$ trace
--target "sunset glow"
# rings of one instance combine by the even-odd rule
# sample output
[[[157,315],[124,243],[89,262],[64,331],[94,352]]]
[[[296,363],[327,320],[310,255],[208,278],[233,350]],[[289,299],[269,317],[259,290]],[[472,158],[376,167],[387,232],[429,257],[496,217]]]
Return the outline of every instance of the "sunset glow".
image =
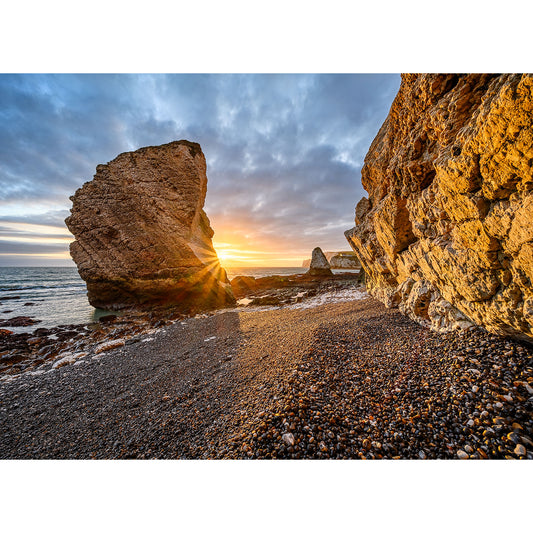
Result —
[[[9,113],[0,117],[0,130],[4,131],[0,177],[0,266],[74,266],[67,249],[72,237],[63,223],[71,207],[70,196],[94,175],[96,167],[124,152],[184,139],[199,143],[206,158],[208,184],[204,208],[214,232],[214,245],[221,264],[230,267],[299,267],[317,245],[325,250],[341,250],[349,248],[343,233],[354,225],[353,207],[363,195],[359,174],[368,148],[385,117],[401,80],[398,75],[362,74],[327,74],[115,75],[21,75],[0,76],[0,101],[9,102]]]
[[[303,260],[310,256],[310,251],[307,255],[305,252],[301,255],[295,255],[289,251],[284,254],[282,250],[255,250],[238,244],[220,243],[214,240],[213,244],[221,264],[226,267],[257,267],[266,266],[279,267],[300,266]]]

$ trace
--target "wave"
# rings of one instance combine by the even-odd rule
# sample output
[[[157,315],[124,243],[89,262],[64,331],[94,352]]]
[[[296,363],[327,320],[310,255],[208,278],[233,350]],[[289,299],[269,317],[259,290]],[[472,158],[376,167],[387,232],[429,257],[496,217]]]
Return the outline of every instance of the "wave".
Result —
[[[69,289],[85,289],[86,286],[85,283],[80,284],[76,283],[77,284],[55,285],[25,285],[6,287],[0,287],[0,292],[8,292],[30,290],[46,290]]]

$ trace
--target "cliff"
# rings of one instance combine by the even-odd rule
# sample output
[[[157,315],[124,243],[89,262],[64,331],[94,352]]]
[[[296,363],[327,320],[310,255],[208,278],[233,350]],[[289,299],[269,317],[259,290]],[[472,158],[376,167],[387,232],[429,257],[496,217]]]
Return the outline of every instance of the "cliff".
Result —
[[[332,269],[357,269],[361,266],[354,252],[326,252],[326,257],[330,264]]]
[[[109,309],[149,306],[155,304],[178,306],[185,310],[196,310],[224,305],[235,302],[225,272],[221,267],[212,244],[213,231],[203,208],[207,188],[206,161],[199,144],[183,141],[177,141],[160,146],[148,147],[121,154],[106,165],[98,165],[93,180],[84,184],[71,198],[73,205],[70,216],[65,221],[76,240],[71,244],[70,251],[82,278],[86,281],[89,301],[92,306]]]
[[[479,324],[491,332],[529,339],[533,336],[533,118],[533,75],[451,75],[405,75],[389,114],[371,146],[362,169],[362,183],[369,197],[361,200],[356,207],[355,228],[346,232],[346,237],[362,263],[370,292],[388,305],[398,305],[401,311],[422,323],[443,331]]]

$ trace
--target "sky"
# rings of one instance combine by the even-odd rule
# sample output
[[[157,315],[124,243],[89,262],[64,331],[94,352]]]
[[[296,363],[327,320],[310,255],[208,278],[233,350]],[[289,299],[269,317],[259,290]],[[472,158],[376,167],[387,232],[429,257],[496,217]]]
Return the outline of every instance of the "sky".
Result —
[[[73,238],[64,223],[71,206],[70,196],[85,182],[92,179],[97,165],[110,161],[123,152],[182,139],[199,142],[207,160],[208,185],[205,209],[215,233],[213,243],[225,266],[299,266],[317,245],[325,251],[349,250],[343,232],[354,225],[354,207],[363,195],[360,172],[367,151],[385,118],[400,84],[399,74],[238,75],[222,74],[114,75],[108,74],[16,75],[0,74],[0,266],[74,266],[67,249]]]

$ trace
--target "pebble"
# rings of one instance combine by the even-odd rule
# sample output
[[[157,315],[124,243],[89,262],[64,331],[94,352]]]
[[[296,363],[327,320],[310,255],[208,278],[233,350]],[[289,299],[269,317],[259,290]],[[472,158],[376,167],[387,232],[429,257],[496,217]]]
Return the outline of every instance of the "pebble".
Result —
[[[125,340],[123,339],[116,339],[118,340],[113,340],[102,343],[96,346],[95,351],[94,349],[95,354],[97,354],[117,348],[125,345]]]
[[[518,444],[521,440],[521,438],[519,434],[514,432],[507,434],[507,439],[514,443],[514,444]]]
[[[521,456],[525,456],[526,454],[526,448],[521,444],[517,444],[514,450],[515,455]]]
[[[523,443],[533,448],[533,441],[527,437],[525,436],[521,436],[521,439]]]
[[[282,435],[282,439],[284,443],[288,446],[293,446],[295,443],[295,439],[293,434],[291,433],[285,433]]]
[[[530,400],[522,383],[533,383],[532,348],[476,330],[438,335],[369,299],[361,303],[364,313],[340,313],[330,318],[299,346],[290,345],[298,334],[296,326],[286,333],[275,311],[265,312],[261,341],[248,353],[243,346],[254,346],[255,329],[235,349],[234,364],[220,364],[232,346],[210,353],[215,344],[202,342],[216,331],[220,343],[225,337],[220,328],[207,329],[199,320],[187,325],[187,335],[196,328],[201,351],[179,352],[179,335],[169,336],[165,345],[160,334],[151,345],[135,343],[126,347],[127,357],[109,357],[109,365],[94,364],[88,356],[86,365],[22,380],[20,386],[47,380],[43,391],[19,390],[17,383],[1,382],[2,401],[13,409],[13,415],[0,442],[0,458],[35,456],[36,445],[41,447],[40,457],[108,458],[112,457],[167,458],[387,459],[526,458],[531,452],[533,428]],[[31,435],[41,434],[50,420],[35,413],[56,413],[68,417],[70,412],[86,413],[91,425],[72,428],[71,424],[56,424],[48,434],[50,444],[32,444]],[[57,340],[56,353],[76,352],[115,340],[109,336],[122,334],[115,323],[115,331],[89,332],[89,341],[76,347]],[[502,358],[504,343],[516,347],[504,362]],[[481,352],[474,364],[480,373],[469,371],[475,351]],[[147,332],[131,330],[130,334],[142,339]],[[235,313],[227,313],[219,316],[232,320]],[[42,364],[51,367],[53,358]],[[512,403],[503,397],[512,396]],[[113,448],[115,442],[125,443]]]

